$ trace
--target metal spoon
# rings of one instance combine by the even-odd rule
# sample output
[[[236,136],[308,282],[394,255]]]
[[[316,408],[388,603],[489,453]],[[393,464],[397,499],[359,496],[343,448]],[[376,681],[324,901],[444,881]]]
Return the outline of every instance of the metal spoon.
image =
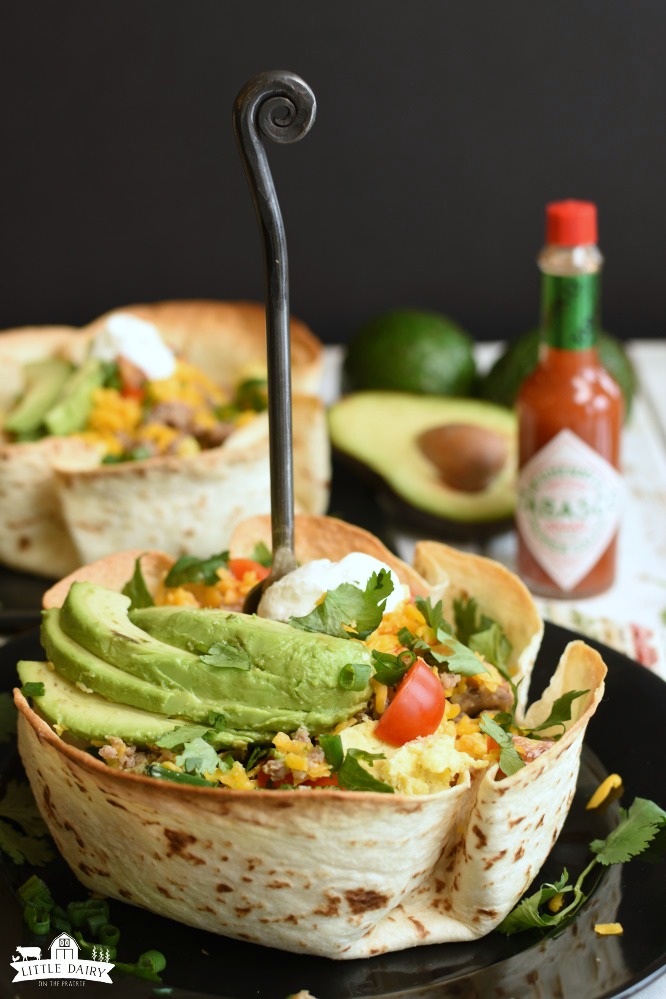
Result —
[[[288,258],[283,220],[261,135],[276,142],[287,143],[298,141],[309,131],[316,115],[316,102],[313,92],[301,78],[288,71],[270,71],[253,77],[241,90],[234,105],[233,118],[235,136],[260,227],[264,255],[268,385],[268,409],[271,494],[272,568],[268,577],[250,591],[244,602],[244,613],[255,613],[262,594],[267,587],[297,566],[294,550],[294,517],[289,304]]]

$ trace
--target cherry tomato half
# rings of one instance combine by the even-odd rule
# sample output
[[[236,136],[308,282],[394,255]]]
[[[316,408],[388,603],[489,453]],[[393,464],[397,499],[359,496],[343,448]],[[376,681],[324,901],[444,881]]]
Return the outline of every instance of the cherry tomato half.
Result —
[[[375,730],[376,736],[384,741],[396,746],[400,746],[418,737],[429,735],[435,732],[443,718],[445,707],[445,695],[439,677],[419,658],[410,668],[401,682],[394,697],[379,721]]]
[[[253,560],[245,558],[239,558],[237,559],[230,559],[228,563],[230,571],[240,581],[247,572],[254,572],[258,580],[263,580],[269,575],[270,569]]]

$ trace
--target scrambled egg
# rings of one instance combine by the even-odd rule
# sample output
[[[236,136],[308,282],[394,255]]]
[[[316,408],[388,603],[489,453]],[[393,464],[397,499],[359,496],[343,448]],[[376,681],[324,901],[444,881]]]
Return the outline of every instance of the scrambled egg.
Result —
[[[339,733],[346,753],[351,747],[384,755],[386,759],[360,762],[378,779],[390,785],[398,792],[408,794],[429,794],[445,790],[463,780],[466,773],[478,769],[485,769],[489,764],[484,760],[477,760],[455,748],[455,726],[445,718],[436,732],[429,736],[420,737],[407,743],[401,747],[395,747],[377,738],[374,733],[377,723],[371,720],[359,723]]]

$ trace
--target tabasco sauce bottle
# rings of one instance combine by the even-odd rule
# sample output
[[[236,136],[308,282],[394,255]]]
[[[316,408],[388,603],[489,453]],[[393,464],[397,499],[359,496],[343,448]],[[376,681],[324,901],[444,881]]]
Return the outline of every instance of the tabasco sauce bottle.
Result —
[[[599,321],[600,277],[603,258],[597,246],[597,207],[590,202],[564,201],[546,206],[546,245],[537,258],[542,277],[541,347],[538,366],[521,387],[517,403],[519,424],[519,475],[517,511],[518,571],[533,592],[553,597],[586,597],[605,591],[614,581],[617,537],[623,498],[623,484],[619,472],[619,447],[624,405],[619,387],[600,364],[595,344]]]

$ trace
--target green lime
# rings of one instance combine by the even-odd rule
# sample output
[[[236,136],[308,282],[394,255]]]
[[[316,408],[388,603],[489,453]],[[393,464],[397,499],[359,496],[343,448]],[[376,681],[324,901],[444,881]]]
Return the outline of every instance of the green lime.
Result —
[[[352,338],[348,346],[344,369],[346,387],[352,391],[371,389],[454,396],[467,394],[474,381],[476,372],[472,340],[468,333],[452,320],[440,314],[418,310],[396,310],[377,317],[361,328]]]
[[[523,380],[533,371],[537,364],[540,336],[539,329],[533,329],[509,343],[504,351],[478,385],[478,396],[500,405],[511,407],[514,403]],[[629,416],[637,382],[635,370],[622,342],[604,331],[600,331],[597,338],[597,346],[601,362],[618,384],[623,394],[625,405],[625,419]]]

